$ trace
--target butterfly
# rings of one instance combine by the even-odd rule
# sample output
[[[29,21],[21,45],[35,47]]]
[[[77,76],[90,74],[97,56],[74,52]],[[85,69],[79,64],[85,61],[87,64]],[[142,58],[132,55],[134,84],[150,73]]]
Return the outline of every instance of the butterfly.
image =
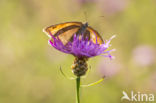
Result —
[[[69,41],[73,41],[73,38],[74,34],[82,36],[82,34],[84,38],[88,38],[90,40],[95,43],[102,44],[103,42],[103,40],[99,33],[91,27],[87,25],[89,24],[87,22],[83,24],[84,23],[78,22],[64,22],[66,23],[55,24],[57,25],[52,25],[42,30],[51,38],[51,35],[55,36],[53,37],[58,37],[65,46]]]

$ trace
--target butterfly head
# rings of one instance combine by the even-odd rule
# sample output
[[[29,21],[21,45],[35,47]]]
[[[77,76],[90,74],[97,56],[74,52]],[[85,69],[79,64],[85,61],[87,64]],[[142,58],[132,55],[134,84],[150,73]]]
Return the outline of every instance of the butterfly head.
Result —
[[[83,24],[85,25],[83,26],[88,27],[88,22],[87,22]]]

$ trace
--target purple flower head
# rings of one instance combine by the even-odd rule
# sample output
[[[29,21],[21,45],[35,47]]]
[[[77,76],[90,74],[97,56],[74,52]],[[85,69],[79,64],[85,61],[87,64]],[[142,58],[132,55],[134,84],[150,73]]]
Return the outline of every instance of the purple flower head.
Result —
[[[149,66],[155,63],[155,48],[149,45],[140,45],[136,47],[133,51],[133,58],[132,58],[134,62],[135,63],[140,66],[144,67]]]
[[[51,34],[51,40],[49,40],[49,44],[58,50],[65,53],[74,55],[75,56],[79,58],[88,58],[100,55],[103,55],[101,56],[112,58],[111,54],[110,53],[110,52],[116,50],[114,49],[110,50],[106,50],[112,45],[110,45],[110,41],[115,37],[115,35],[111,37],[107,42],[107,39],[104,43],[100,44],[97,41],[97,36],[96,39],[96,43],[95,43],[91,40],[87,39],[89,38],[84,38],[83,36],[79,36],[75,34],[74,33],[73,40],[68,42],[67,44],[63,44],[61,40],[60,40],[58,36],[54,37],[51,33],[50,36]]]

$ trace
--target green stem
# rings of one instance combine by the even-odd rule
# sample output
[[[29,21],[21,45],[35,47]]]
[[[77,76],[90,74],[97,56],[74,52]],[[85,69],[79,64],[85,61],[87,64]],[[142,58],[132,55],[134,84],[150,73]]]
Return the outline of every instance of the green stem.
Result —
[[[76,103],[80,103],[80,77],[77,77],[76,80]]]

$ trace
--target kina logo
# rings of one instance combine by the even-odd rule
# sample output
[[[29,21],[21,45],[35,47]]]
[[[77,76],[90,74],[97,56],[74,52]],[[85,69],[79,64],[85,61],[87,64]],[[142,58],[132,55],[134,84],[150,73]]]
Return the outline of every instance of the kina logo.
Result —
[[[147,93],[136,92],[136,93],[133,91],[132,90],[129,96],[124,90],[122,93],[123,95],[121,99],[121,101],[125,100],[129,101],[133,102],[131,101],[138,102],[136,101],[141,102],[153,102],[154,100],[154,96],[155,98],[154,94],[150,93],[147,94]]]

